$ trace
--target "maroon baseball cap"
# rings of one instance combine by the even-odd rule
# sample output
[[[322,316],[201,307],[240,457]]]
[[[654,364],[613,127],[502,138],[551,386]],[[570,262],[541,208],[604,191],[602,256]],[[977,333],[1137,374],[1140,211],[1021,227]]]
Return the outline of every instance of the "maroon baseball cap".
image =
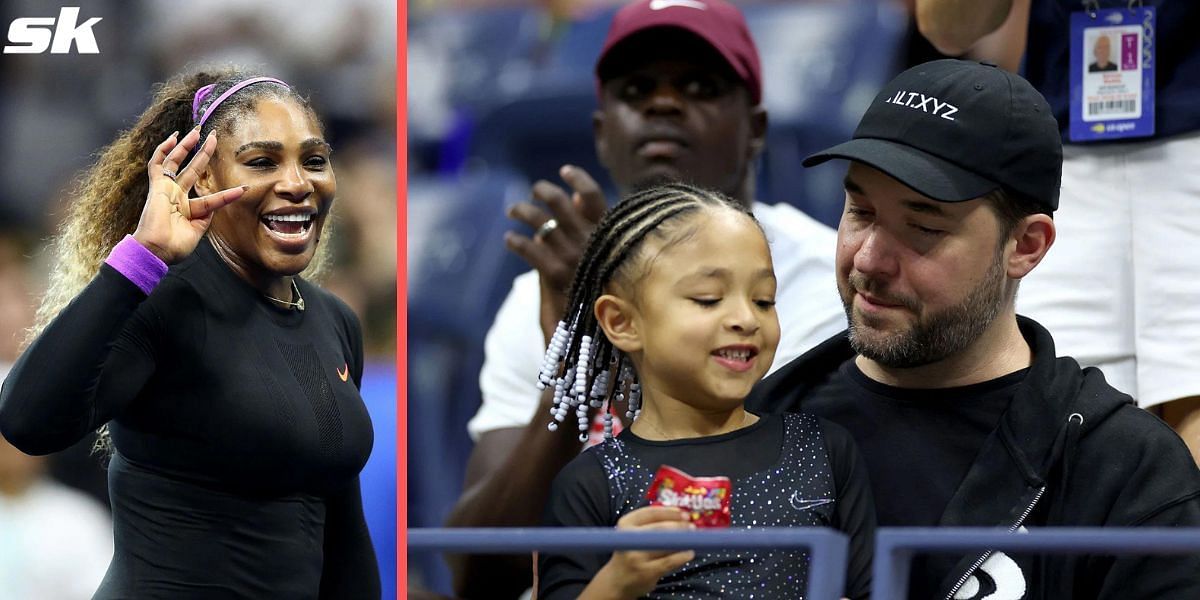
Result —
[[[635,34],[657,27],[674,27],[690,32],[712,47],[744,82],[755,105],[762,102],[761,67],[758,53],[742,13],[733,5],[723,0],[640,0],[621,8],[614,17],[596,66],[598,90],[602,67],[614,48]]]

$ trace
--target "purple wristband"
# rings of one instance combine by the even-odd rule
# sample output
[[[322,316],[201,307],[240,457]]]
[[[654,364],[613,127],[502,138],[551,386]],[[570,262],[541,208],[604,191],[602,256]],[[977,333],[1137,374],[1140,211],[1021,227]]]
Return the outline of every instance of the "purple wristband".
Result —
[[[105,262],[115,269],[140,288],[148,296],[167,271],[168,265],[137,241],[130,235],[126,235],[111,251]]]

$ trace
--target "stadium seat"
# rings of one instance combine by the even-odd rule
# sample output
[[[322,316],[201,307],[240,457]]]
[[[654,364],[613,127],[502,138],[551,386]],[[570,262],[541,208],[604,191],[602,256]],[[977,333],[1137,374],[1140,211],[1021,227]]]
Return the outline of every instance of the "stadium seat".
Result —
[[[465,426],[480,404],[478,376],[482,363],[483,339],[495,313],[510,287],[512,279],[527,267],[504,247],[503,234],[514,225],[505,215],[505,207],[528,197],[529,182],[514,173],[504,172],[476,173],[460,179],[416,179],[409,182],[408,227],[408,524],[413,527],[441,526],[459,494],[471,445]],[[436,554],[415,557],[409,567],[416,570],[427,588],[445,593],[449,591],[448,570]]]

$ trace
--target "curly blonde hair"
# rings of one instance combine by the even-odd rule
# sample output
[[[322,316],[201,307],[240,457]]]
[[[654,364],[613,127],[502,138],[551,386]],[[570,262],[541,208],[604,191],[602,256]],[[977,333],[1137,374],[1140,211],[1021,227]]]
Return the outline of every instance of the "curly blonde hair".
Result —
[[[185,132],[194,126],[192,102],[195,92],[204,85],[215,84],[214,89],[199,108],[199,116],[208,111],[213,100],[232,85],[253,75],[230,65],[181,74],[157,86],[150,105],[132,126],[99,152],[94,163],[80,175],[71,193],[72,199],[59,234],[52,238],[50,246],[54,261],[46,292],[36,312],[35,322],[25,336],[25,345],[29,344],[94,277],[110,251],[123,237],[136,229],[148,191],[147,163],[156,147],[174,131]],[[252,113],[258,100],[263,98],[284,99],[296,102],[311,114],[318,127],[324,128],[308,100],[292,89],[274,85],[253,85],[243,89],[220,104],[201,129],[201,140],[212,131],[229,132],[237,120]],[[319,279],[328,260],[331,223],[325,223],[326,231],[313,259],[301,275],[307,279]],[[106,425],[99,430],[98,449],[110,449]]]

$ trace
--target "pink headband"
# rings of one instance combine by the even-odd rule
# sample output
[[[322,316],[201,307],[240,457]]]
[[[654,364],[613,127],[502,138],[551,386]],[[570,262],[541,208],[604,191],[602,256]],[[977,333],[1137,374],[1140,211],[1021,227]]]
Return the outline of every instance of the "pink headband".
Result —
[[[193,120],[202,126],[217,106],[229,97],[241,89],[253,84],[263,82],[274,83],[290,89],[289,85],[281,80],[269,77],[254,77],[236,83],[220,95],[210,104],[202,117],[198,114],[201,102],[210,95],[215,88],[215,84],[209,84],[198,89],[193,98],[192,107]]]

